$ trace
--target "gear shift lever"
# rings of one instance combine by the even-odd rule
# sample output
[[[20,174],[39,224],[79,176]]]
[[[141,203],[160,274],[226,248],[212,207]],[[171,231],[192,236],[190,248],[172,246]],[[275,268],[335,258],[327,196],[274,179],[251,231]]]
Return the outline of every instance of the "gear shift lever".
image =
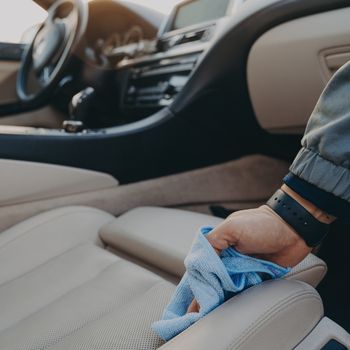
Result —
[[[71,133],[76,133],[80,132],[84,130],[84,124],[87,120],[94,100],[95,92],[94,88],[88,86],[87,88],[73,96],[69,107],[70,119],[63,122],[63,127],[66,132]]]

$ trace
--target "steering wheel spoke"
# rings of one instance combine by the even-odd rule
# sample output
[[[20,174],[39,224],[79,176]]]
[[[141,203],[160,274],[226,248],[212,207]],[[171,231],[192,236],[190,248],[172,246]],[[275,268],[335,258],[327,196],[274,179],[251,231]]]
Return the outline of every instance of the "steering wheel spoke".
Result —
[[[51,76],[53,71],[53,67],[52,65],[48,65],[43,68],[43,69],[40,73],[38,78],[41,86],[44,87],[50,84]]]

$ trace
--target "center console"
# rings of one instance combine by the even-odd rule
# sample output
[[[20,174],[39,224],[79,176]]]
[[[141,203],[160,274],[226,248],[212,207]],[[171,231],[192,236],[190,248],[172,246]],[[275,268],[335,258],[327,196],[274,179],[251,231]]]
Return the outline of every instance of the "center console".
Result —
[[[160,30],[153,51],[145,53],[141,51],[132,58],[128,57],[119,63],[118,68],[127,72],[127,76],[121,99],[121,107],[123,111],[138,115],[153,111],[171,105],[177,95],[185,85],[199,62],[202,55],[215,35],[221,20],[229,15],[238,1],[230,0],[188,0],[177,5]]]
[[[159,108],[170,105],[174,98],[181,90],[188,80],[190,74],[195,67],[201,53],[193,53],[187,54],[181,56],[154,60],[145,64],[137,65],[130,68],[127,89],[122,102],[124,108]]]

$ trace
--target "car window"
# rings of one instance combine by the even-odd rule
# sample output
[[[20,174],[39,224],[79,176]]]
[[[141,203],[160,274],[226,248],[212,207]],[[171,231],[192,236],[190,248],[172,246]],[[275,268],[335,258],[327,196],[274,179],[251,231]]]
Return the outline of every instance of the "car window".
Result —
[[[44,21],[46,16],[46,11],[45,11],[33,1],[29,0],[0,0],[0,42],[11,43],[20,43],[25,32],[32,27]]]

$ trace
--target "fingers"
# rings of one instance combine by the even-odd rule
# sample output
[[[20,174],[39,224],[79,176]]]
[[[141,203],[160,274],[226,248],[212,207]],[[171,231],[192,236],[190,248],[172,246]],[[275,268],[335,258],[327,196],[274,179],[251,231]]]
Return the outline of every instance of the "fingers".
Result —
[[[220,256],[221,251],[227,248],[236,244],[237,240],[235,237],[236,236],[234,227],[233,226],[233,220],[226,220],[221,224],[214,229],[207,237],[207,238],[209,242]]]
[[[187,311],[187,313],[199,313],[200,309],[200,307],[197,301],[194,299],[190,305]]]

